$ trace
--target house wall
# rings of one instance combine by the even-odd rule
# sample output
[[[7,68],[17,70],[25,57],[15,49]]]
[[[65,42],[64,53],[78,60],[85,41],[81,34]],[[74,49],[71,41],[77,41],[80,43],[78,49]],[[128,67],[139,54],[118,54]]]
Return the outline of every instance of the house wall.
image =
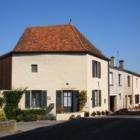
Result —
[[[2,58],[0,58],[0,90],[7,90],[11,89],[11,77],[12,63],[12,59],[11,55],[7,55],[9,56],[6,56]]]
[[[25,54],[19,55],[15,54],[12,59],[13,63],[12,74],[12,89],[21,88],[23,89],[26,88],[29,90],[47,90],[47,96],[51,97],[51,99],[47,101],[47,105],[51,104],[49,103],[54,103],[56,106],[56,90],[86,90],[87,88],[87,68],[86,70],[87,64],[87,59],[86,55],[80,54],[30,54],[23,55]],[[32,73],[31,70],[31,64],[37,64],[38,66],[38,72],[36,73]],[[25,104],[24,95],[19,105],[20,107],[24,109],[25,108]],[[56,108],[54,108],[52,113],[56,114]],[[70,83],[67,86],[66,83]]]
[[[87,85],[88,99],[87,106],[89,109],[91,114],[94,111],[104,111],[109,109],[108,106],[109,102],[108,97],[109,97],[108,88],[108,62],[99,58],[89,55],[87,55]],[[93,109],[92,104],[92,90],[101,90],[101,107],[94,107]],[[101,63],[101,78],[93,78],[92,75],[92,60],[93,60],[97,61]]]
[[[113,73],[113,85],[110,85],[110,96],[115,96],[116,98],[115,106],[115,110],[119,110],[123,108],[124,108],[124,85],[125,81],[124,83],[125,79],[124,80],[125,75],[124,72],[120,71],[119,71],[115,69],[110,68],[109,71]],[[121,85],[119,85],[118,76],[120,73],[121,75]],[[120,96],[121,94],[121,98]]]
[[[133,75],[133,102],[134,104],[133,105],[134,107],[138,105],[140,102],[140,77],[136,76]],[[139,95],[139,103],[135,103],[135,95]],[[136,80],[137,78],[137,82]]]

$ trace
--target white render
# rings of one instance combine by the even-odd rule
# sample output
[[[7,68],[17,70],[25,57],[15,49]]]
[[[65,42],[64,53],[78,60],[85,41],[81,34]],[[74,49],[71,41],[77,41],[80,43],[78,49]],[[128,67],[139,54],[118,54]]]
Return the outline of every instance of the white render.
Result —
[[[139,80],[140,82],[140,77],[130,73],[124,70],[120,69],[118,69],[110,67],[109,70],[109,71],[113,73],[113,85],[110,85],[110,96],[115,96],[116,100],[115,101],[115,111],[125,108],[133,108],[138,105],[140,104],[138,102],[136,105],[135,100],[135,95],[139,95],[140,98],[140,87]],[[118,75],[121,74],[122,76],[122,84],[121,87],[118,83]],[[130,76],[130,88],[128,85],[128,81],[127,77]],[[130,104],[130,95],[132,98],[132,104]],[[119,93],[120,95],[121,93],[121,99],[120,97]],[[137,82],[136,84],[136,80],[137,78]]]
[[[108,106],[108,96],[109,98],[108,91],[108,61],[86,54],[17,54],[12,56],[12,89],[21,88],[23,89],[26,88],[29,90],[47,90],[47,96],[51,98],[47,101],[47,106],[51,103],[56,103],[56,90],[86,90],[87,92],[88,100],[84,110],[89,112],[92,113],[92,111],[104,111],[109,109]],[[102,92],[102,107],[92,108],[92,90],[97,90],[95,89],[100,89]],[[101,62],[101,79],[92,77],[92,60],[95,60]],[[37,64],[38,66],[38,73],[32,73],[31,70],[31,64]],[[19,105],[22,109],[25,109],[25,102],[24,95]],[[56,114],[56,108],[55,107],[51,113]],[[66,83],[70,83],[67,86]]]

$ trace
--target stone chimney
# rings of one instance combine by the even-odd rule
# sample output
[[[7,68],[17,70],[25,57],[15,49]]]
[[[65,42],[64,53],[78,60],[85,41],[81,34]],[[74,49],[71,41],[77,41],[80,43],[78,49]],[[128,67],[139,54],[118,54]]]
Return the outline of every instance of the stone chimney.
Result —
[[[115,67],[115,58],[116,57],[112,56],[110,62],[110,66]]]
[[[119,67],[120,69],[124,69],[124,60],[120,60],[119,63]]]

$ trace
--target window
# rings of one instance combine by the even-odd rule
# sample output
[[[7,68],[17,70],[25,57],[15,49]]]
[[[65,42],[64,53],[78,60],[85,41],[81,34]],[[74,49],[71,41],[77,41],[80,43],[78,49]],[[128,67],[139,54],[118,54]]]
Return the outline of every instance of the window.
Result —
[[[101,90],[93,90],[92,93],[92,107],[97,107],[101,106]]]
[[[71,107],[72,105],[72,92],[64,92],[64,107]]]
[[[139,95],[135,95],[135,104],[138,104],[139,102]]]
[[[47,103],[47,91],[42,91],[34,90],[32,91],[26,91],[25,96],[25,108],[37,108],[46,107]]]
[[[136,88],[138,88],[138,78],[136,78]]]
[[[122,84],[122,80],[121,82],[122,78],[121,80],[121,74],[119,74],[118,77],[118,85],[121,86]]]
[[[127,76],[128,87],[130,87],[130,76]]]
[[[110,85],[113,85],[113,72],[110,72],[109,77],[109,81]]]
[[[35,72],[34,73],[38,72],[38,65],[36,64],[32,64],[31,67],[31,72]]]
[[[92,76],[97,78],[101,78],[101,63],[93,60],[92,63]]]

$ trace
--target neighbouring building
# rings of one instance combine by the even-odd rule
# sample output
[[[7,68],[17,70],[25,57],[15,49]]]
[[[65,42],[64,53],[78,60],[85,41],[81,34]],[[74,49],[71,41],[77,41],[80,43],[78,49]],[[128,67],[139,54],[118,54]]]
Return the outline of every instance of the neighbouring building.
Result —
[[[140,74],[130,71],[125,69],[124,65],[124,61],[122,60],[119,61],[119,65],[118,68],[115,64],[115,58],[113,57],[111,57],[109,72],[109,76],[110,94],[110,110],[112,111],[116,111],[125,108],[134,108],[134,107],[139,105],[140,103],[140,82]]]
[[[20,88],[22,89],[27,88],[27,90],[20,102],[19,107],[23,109],[29,109],[45,107],[51,108],[51,113],[56,115],[61,107],[64,107],[64,113],[79,112],[78,97],[80,91],[85,90],[87,93],[87,102],[83,110],[91,113],[94,111],[102,111],[109,110],[109,59],[88,40],[84,36],[77,28],[70,24],[65,25],[61,25],[40,27],[31,27],[27,28],[18,42],[15,48],[10,52],[0,57],[0,90],[10,90]]]

